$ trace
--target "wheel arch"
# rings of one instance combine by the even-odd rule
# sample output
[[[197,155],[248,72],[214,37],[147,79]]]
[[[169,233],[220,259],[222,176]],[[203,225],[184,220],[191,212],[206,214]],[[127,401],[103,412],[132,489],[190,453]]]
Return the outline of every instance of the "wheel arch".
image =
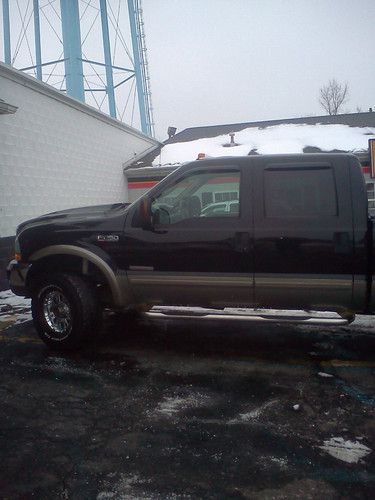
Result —
[[[94,252],[84,248],[71,245],[51,245],[35,252],[29,257],[29,261],[33,264],[35,264],[51,257],[57,257],[57,256],[74,258],[77,262],[81,262],[82,267],[80,268],[83,270],[86,263],[90,262],[100,274],[108,286],[112,296],[113,304],[117,307],[123,306],[123,296],[121,288],[115,272],[105,260]]]

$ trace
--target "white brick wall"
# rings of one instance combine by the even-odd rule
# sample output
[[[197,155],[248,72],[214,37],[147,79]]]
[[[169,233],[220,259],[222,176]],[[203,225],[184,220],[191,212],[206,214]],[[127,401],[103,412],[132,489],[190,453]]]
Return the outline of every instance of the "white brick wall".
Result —
[[[135,157],[139,157],[155,148],[158,142],[90,107],[82,104],[22,73],[0,63],[0,99],[19,108],[17,112],[12,115],[0,115],[0,238],[13,235],[18,224],[25,220],[48,212],[71,207],[127,201],[128,197],[126,178],[123,173],[123,166]]]

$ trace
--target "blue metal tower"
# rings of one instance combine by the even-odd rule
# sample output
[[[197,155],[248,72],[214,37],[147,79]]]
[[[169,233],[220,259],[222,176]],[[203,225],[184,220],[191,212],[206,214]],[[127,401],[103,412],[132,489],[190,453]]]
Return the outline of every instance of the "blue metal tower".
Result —
[[[16,10],[14,3],[7,0],[2,0],[4,62],[32,74],[40,80],[51,84],[75,98],[83,102],[87,101],[100,109],[104,108],[111,116],[132,124],[136,122],[136,96],[138,103],[139,128],[147,135],[153,135],[153,118],[147,56],[141,0],[127,0],[127,12],[124,13],[124,0],[33,0],[29,10],[29,2]],[[119,27],[127,22],[128,30],[125,36]],[[115,61],[116,56],[122,60],[118,65]],[[98,57],[98,52],[102,52],[103,60]],[[128,49],[127,40],[131,46],[132,50]],[[104,97],[96,98],[100,92]],[[57,56],[51,58],[51,52]]]

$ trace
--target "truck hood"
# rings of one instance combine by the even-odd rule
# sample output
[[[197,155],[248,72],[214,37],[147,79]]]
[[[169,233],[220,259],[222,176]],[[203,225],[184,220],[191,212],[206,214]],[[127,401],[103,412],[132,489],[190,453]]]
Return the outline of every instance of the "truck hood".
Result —
[[[117,203],[113,204],[99,205],[68,209],[49,213],[33,219],[28,220],[20,224],[17,229],[17,234],[19,234],[23,229],[35,226],[54,223],[74,223],[89,219],[101,219],[123,211],[131,204],[129,203]]]

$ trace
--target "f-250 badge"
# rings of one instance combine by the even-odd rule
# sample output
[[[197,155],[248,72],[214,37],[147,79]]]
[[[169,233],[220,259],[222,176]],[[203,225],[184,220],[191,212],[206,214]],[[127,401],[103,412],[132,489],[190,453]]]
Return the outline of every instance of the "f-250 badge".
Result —
[[[109,235],[97,235],[97,240],[103,242],[115,242],[119,241],[119,237],[120,236],[111,234]]]

